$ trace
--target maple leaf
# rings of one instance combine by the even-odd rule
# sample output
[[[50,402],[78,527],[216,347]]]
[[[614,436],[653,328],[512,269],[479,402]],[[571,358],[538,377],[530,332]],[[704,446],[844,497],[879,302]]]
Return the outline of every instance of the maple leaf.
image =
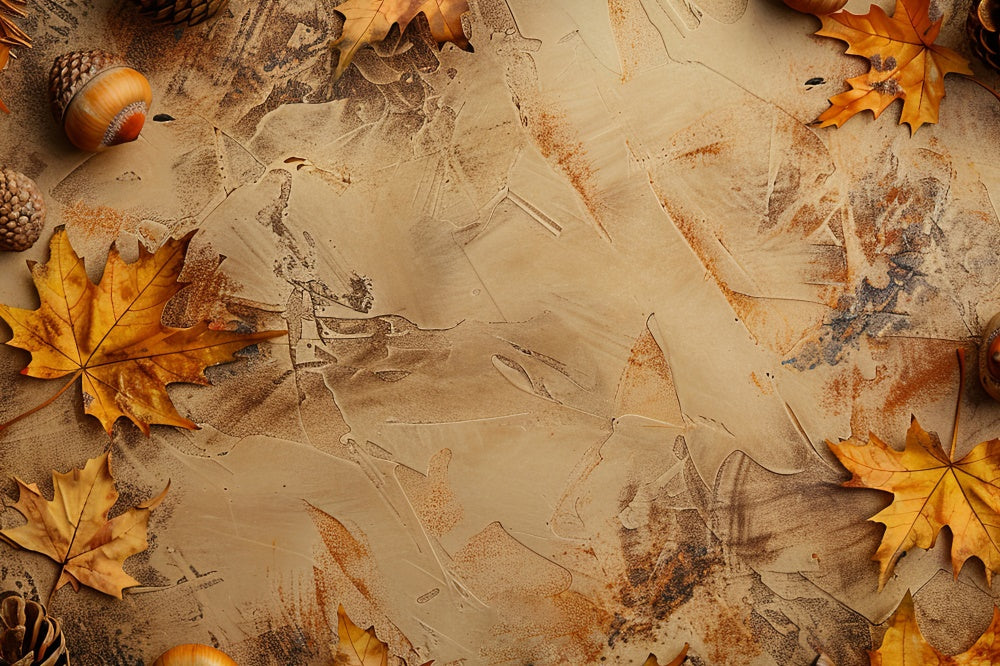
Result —
[[[25,16],[24,6],[26,5],[26,0],[0,0],[0,71],[4,70],[12,56],[11,47],[22,46],[30,49],[31,40],[29,36],[14,23],[15,18]],[[9,112],[7,108],[0,99],[0,111]]]
[[[896,450],[871,433],[867,444],[852,439],[838,443],[826,442],[831,450],[853,476],[843,486],[877,489],[892,493],[894,498],[891,504],[869,520],[886,525],[882,541],[873,559],[880,562],[879,590],[883,588],[899,558],[912,547],[928,549],[933,546],[942,527],[947,525],[952,533],[952,565],[956,579],[966,559],[976,557],[984,563],[987,581],[991,582],[992,573],[1000,570],[1000,438],[980,443],[962,459],[953,462],[960,408],[956,407],[951,454],[945,454],[937,434],[926,432],[912,416],[903,452]],[[960,383],[964,386],[964,354],[960,352]]]
[[[685,643],[680,653],[672,660],[662,666],[681,666],[684,662],[689,649],[688,643]],[[656,656],[651,652],[642,666],[661,666]]]
[[[31,377],[50,379],[71,375],[70,380],[50,400],[0,426],[0,430],[50,403],[73,384],[77,376],[81,378],[85,412],[98,418],[109,435],[115,421],[122,416],[129,418],[148,436],[150,423],[197,429],[193,422],[179,415],[166,392],[166,384],[177,382],[208,384],[204,368],[234,359],[233,354],[248,345],[285,334],[284,330],[243,333],[224,330],[205,321],[188,328],[165,327],[160,321],[165,304],[185,285],[178,280],[192,233],[181,239],[170,239],[153,254],[140,246],[138,261],[126,264],[115,247],[110,251],[101,281],[95,285],[86,274],[83,261],[73,250],[63,227],[58,227],[50,243],[50,260],[45,264],[28,262],[41,303],[36,311],[0,305],[0,316],[11,328],[14,336],[6,344],[32,352],[30,364],[20,372]]]
[[[387,666],[389,657],[389,649],[386,643],[378,639],[373,626],[364,630],[353,623],[347,615],[342,605],[338,605],[338,649],[334,662],[334,666]],[[429,661],[421,666],[431,666],[434,661]]]
[[[842,11],[820,17],[824,27],[815,34],[845,41],[849,46],[846,53],[866,57],[872,65],[867,73],[847,80],[853,88],[829,99],[831,106],[817,120],[821,127],[832,125],[840,126],[859,111],[871,110],[876,118],[897,98],[904,102],[900,123],[908,123],[913,134],[922,124],[937,122],[940,101],[944,96],[944,76],[952,72],[972,76],[968,61],[952,50],[935,44],[942,25],[942,18],[932,21],[929,15],[930,0],[898,0],[891,18],[878,5],[873,5],[867,15],[857,15]]]
[[[432,36],[440,43],[451,42],[466,50],[471,48],[462,26],[462,16],[469,11],[468,0],[347,0],[334,9],[345,17],[341,36],[330,45],[339,49],[339,58],[334,77],[339,78],[349,65],[355,53],[364,45],[380,41],[385,38],[393,24],[398,24],[401,33],[418,14],[423,13],[428,20]]]
[[[140,583],[124,572],[122,565],[127,558],[146,549],[148,545],[146,537],[149,514],[162,500],[169,489],[169,485],[156,497],[109,520],[108,513],[117,501],[118,496],[110,466],[110,452],[86,462],[85,468],[62,474],[53,471],[54,498],[50,501],[45,499],[35,484],[27,484],[16,478],[20,496],[13,507],[27,519],[26,525],[0,531],[0,538],[22,548],[44,554],[62,566],[54,591],[69,583],[76,591],[81,584],[121,599],[123,589]]]
[[[911,595],[908,590],[903,599],[889,620],[889,626],[878,650],[869,653],[871,666],[976,666],[996,663],[995,659],[1000,643],[1000,610],[995,606],[991,624],[984,633],[970,649],[960,655],[948,656],[939,652],[924,639],[917,624]]]

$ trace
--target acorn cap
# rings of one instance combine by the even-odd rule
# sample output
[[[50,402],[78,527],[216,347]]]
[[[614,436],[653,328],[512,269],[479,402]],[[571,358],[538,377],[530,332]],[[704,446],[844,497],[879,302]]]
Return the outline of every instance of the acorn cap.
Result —
[[[0,666],[69,666],[69,655],[61,625],[58,619],[48,616],[44,607],[37,602],[25,600],[19,593],[7,592],[0,596]]]
[[[157,21],[173,23],[185,23],[189,25],[194,25],[211,17],[227,4],[228,0],[135,0],[140,6],[143,13],[151,16]]]
[[[93,50],[84,52],[70,52],[56,58],[51,69],[49,79],[49,89],[53,115],[57,122],[62,125],[67,110],[73,98],[85,84],[100,73],[115,67],[126,67],[124,61],[116,55],[100,50]]]
[[[23,174],[7,167],[0,167],[0,250],[13,251],[22,251],[31,247],[38,238],[43,225],[46,212],[45,204],[41,194],[34,182]]]

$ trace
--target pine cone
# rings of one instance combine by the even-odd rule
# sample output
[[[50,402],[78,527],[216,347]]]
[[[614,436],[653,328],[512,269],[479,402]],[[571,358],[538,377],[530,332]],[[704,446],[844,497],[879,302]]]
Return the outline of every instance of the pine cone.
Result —
[[[39,237],[44,221],[46,210],[43,198],[35,183],[26,176],[12,169],[0,166],[0,250],[15,251],[22,251],[30,248]]]
[[[0,666],[70,666],[69,655],[59,620],[47,616],[44,607],[37,602],[25,600],[19,593],[7,592],[0,596]]]
[[[1000,33],[998,29],[1000,25],[1000,2],[996,0],[973,0],[966,24],[966,28],[973,52],[986,64],[996,70],[1000,71]]]
[[[228,0],[135,0],[141,7],[143,13],[150,15],[157,21],[194,25],[216,14],[222,7],[226,5]]]

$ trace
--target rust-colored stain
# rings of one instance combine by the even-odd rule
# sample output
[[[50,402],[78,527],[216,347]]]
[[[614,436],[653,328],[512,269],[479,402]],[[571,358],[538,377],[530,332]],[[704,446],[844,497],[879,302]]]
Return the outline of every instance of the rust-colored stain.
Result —
[[[464,509],[458,501],[448,481],[448,466],[452,458],[452,452],[448,449],[442,449],[430,459],[426,476],[404,467],[397,468],[397,478],[408,496],[416,514],[427,531],[436,537],[441,537],[454,528],[464,517]]]
[[[583,143],[573,137],[564,116],[548,109],[541,109],[530,117],[529,126],[543,156],[553,160],[577,192],[601,234],[605,238],[609,237],[602,221],[603,217],[602,206],[599,195],[595,169],[588,157]]]
[[[141,218],[133,213],[119,210],[106,206],[94,206],[81,202],[77,202],[63,209],[63,215],[67,228],[71,233],[78,231],[109,244],[116,239],[124,231],[136,232],[142,223]]]
[[[493,663],[499,660],[527,663],[538,661],[549,663],[592,663],[601,654],[603,639],[610,625],[611,617],[606,611],[571,589],[572,575],[566,570],[531,550],[515,539],[498,523],[492,523],[467,542],[452,558],[452,569],[462,584],[494,609],[499,618],[489,631],[496,640],[482,647],[482,654]]]
[[[667,359],[648,328],[644,328],[634,343],[616,393],[616,415],[635,414],[670,423],[681,423],[682,416],[671,371]]]

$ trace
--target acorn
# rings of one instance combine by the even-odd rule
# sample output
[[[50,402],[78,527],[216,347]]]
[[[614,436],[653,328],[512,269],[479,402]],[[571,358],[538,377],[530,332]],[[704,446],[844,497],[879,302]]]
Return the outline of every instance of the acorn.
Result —
[[[819,16],[831,14],[840,10],[847,4],[847,0],[782,0],[786,5],[798,11]]]
[[[9,168],[0,166],[0,250],[13,251],[23,251],[31,247],[38,238],[44,222],[46,211],[45,203],[36,184],[24,174]]]
[[[139,72],[127,66],[118,56],[99,50],[83,52],[72,52],[56,58],[50,73],[49,90],[53,115],[73,144],[84,151],[96,152],[111,146],[132,141],[138,138],[152,101],[152,91],[148,80]]]
[[[152,16],[157,21],[178,24],[183,23],[194,25],[214,16],[217,12],[227,4],[228,0],[134,0],[140,5],[142,13]]]
[[[164,653],[154,662],[152,666],[237,666],[236,662],[223,652],[207,645],[197,644],[183,644],[170,649]]]
[[[0,666],[69,666],[69,654],[59,620],[48,616],[44,607],[37,602],[25,600],[19,593],[7,592],[0,596]]]
[[[973,0],[969,12],[966,23],[966,30],[973,51],[985,64],[1000,72],[1000,33],[997,28],[1000,24],[1000,3],[996,0]]]

